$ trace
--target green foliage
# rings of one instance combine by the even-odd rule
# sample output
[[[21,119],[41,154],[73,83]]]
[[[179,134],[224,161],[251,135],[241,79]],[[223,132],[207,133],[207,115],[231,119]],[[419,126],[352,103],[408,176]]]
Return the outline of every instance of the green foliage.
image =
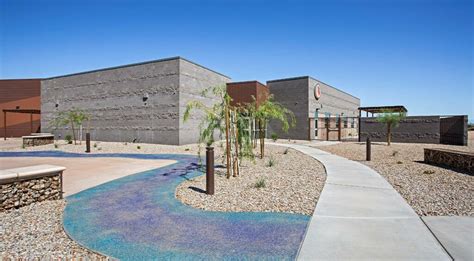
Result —
[[[436,172],[433,170],[427,170],[423,171],[423,174],[433,174]]]
[[[260,157],[263,158],[264,156],[264,140],[266,135],[265,131],[267,125],[270,120],[275,120],[281,123],[283,132],[288,132],[289,128],[295,126],[296,124],[294,113],[280,104],[274,101],[273,95],[270,95],[267,100],[261,103],[258,107],[254,97],[254,102],[247,107],[247,112],[250,117],[256,120],[259,126],[260,152]]]
[[[137,148],[139,151],[141,148],[141,146],[138,145]]]
[[[266,187],[265,179],[263,178],[260,179],[256,182],[254,186],[256,187],[254,188],[262,188]]]
[[[265,125],[271,120],[275,120],[279,121],[282,125],[282,129],[284,132],[288,132],[289,128],[296,126],[296,120],[293,112],[283,106],[279,103],[274,101],[273,95],[270,95],[267,100],[262,103],[258,106],[256,106],[255,97],[253,103],[247,108],[251,116],[257,120],[258,122],[263,124],[262,128],[267,126]]]
[[[222,136],[225,130],[225,109],[230,102],[230,98],[226,92],[226,86],[218,86],[205,89],[200,93],[204,97],[209,97],[209,92],[212,93],[212,97],[216,97],[220,101],[211,106],[207,106],[203,103],[197,100],[188,102],[183,117],[183,122],[187,122],[191,116],[191,112],[196,109],[201,111],[203,117],[199,125],[200,134],[199,139],[199,144],[203,143],[207,146],[211,146],[215,141],[214,136],[215,138],[216,132],[219,136],[219,139],[222,139]]]
[[[68,133],[65,137],[65,141],[66,140],[68,144],[72,144],[73,143],[73,139],[71,135],[69,134]]]
[[[50,127],[57,129],[58,127],[62,127],[66,126],[71,125],[72,135],[74,140],[74,144],[76,144],[76,127],[80,126],[82,125],[84,121],[89,121],[90,119],[90,115],[80,109],[76,109],[74,108],[72,109],[67,111],[63,111],[57,112],[56,116],[50,124]]]
[[[22,149],[26,149],[26,148],[25,144],[22,144]]]
[[[94,143],[93,147],[96,148],[97,148],[97,143]]]
[[[55,143],[54,146],[54,148],[58,149],[57,148],[59,147],[58,144]]]
[[[397,161],[397,164],[403,164],[403,162],[401,161]]]
[[[390,147],[391,141],[391,133],[392,129],[398,126],[401,120],[402,120],[406,117],[405,113],[398,112],[394,112],[389,110],[384,110],[381,114],[377,115],[377,121],[386,125],[387,129],[387,142]]]
[[[279,136],[275,133],[273,133],[272,132],[271,137],[274,142],[277,141],[278,137]]]
[[[272,157],[274,156],[270,156],[267,166],[270,167],[274,166],[276,164],[276,160]]]

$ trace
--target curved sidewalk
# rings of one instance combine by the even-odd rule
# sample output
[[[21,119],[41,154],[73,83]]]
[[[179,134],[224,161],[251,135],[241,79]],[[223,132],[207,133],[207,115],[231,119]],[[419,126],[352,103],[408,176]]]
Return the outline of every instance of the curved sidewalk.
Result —
[[[365,165],[311,147],[293,144],[274,144],[290,147],[311,156],[319,161],[326,167],[327,179],[309,226],[297,260],[382,260],[386,259],[399,260],[452,260],[437,240],[414,211],[388,182],[375,171]]]

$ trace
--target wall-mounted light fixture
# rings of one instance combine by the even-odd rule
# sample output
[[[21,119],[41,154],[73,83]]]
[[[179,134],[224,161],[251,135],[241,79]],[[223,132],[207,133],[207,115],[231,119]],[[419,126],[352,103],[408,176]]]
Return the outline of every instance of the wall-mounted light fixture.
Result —
[[[147,101],[149,98],[149,97],[148,93],[145,93],[142,98],[143,101],[145,106],[147,105]]]

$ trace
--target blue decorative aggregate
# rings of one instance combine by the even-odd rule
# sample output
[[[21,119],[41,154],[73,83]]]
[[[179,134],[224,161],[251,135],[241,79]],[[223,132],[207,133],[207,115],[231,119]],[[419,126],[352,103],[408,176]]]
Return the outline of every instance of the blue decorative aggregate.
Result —
[[[197,156],[168,154],[81,154],[52,151],[42,151],[38,152],[0,152],[0,157],[118,157],[144,159],[175,159],[177,163],[160,168],[124,177],[83,191],[68,197],[63,221],[66,232],[81,245],[109,256],[123,260],[295,260],[305,233],[310,217],[305,215],[269,212],[217,212],[200,210],[185,205],[175,198],[175,190],[180,182],[203,174],[198,168],[198,160]]]

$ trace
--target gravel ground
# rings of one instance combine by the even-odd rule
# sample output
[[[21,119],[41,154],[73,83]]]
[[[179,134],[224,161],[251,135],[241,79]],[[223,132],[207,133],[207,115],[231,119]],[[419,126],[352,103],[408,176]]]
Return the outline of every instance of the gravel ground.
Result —
[[[318,198],[325,182],[325,169],[317,160],[297,151],[276,146],[267,145],[264,159],[257,158],[254,162],[245,159],[242,163],[239,177],[226,178],[226,168],[216,169],[215,184],[215,195],[211,196],[204,193],[205,189],[205,175],[181,183],[176,190],[176,196],[184,203],[200,209],[215,211],[225,211],[240,212],[244,211],[285,212],[312,215]],[[265,187],[257,188],[256,183],[264,179]],[[271,159],[275,162],[273,166],[268,166]]]
[[[451,215],[474,216],[473,204],[474,186],[474,176],[471,176],[451,170],[423,163],[424,157],[424,153],[423,148],[443,148],[474,152],[474,148],[472,144],[468,146],[455,146],[431,144],[422,144],[392,143],[391,147],[383,143],[373,143],[372,150],[372,161],[369,162],[365,161],[365,143],[341,143],[336,145],[321,147],[319,149],[353,160],[358,161],[369,166],[379,172],[405,199],[418,214],[422,216],[434,216]]]
[[[25,260],[52,260],[56,259],[69,260],[82,258],[92,260],[107,260],[102,256],[85,249],[70,239],[64,231],[62,225],[62,215],[65,204],[65,200],[55,200],[37,203],[15,210],[4,212],[0,212],[0,258],[3,260],[17,260],[21,259]]]

